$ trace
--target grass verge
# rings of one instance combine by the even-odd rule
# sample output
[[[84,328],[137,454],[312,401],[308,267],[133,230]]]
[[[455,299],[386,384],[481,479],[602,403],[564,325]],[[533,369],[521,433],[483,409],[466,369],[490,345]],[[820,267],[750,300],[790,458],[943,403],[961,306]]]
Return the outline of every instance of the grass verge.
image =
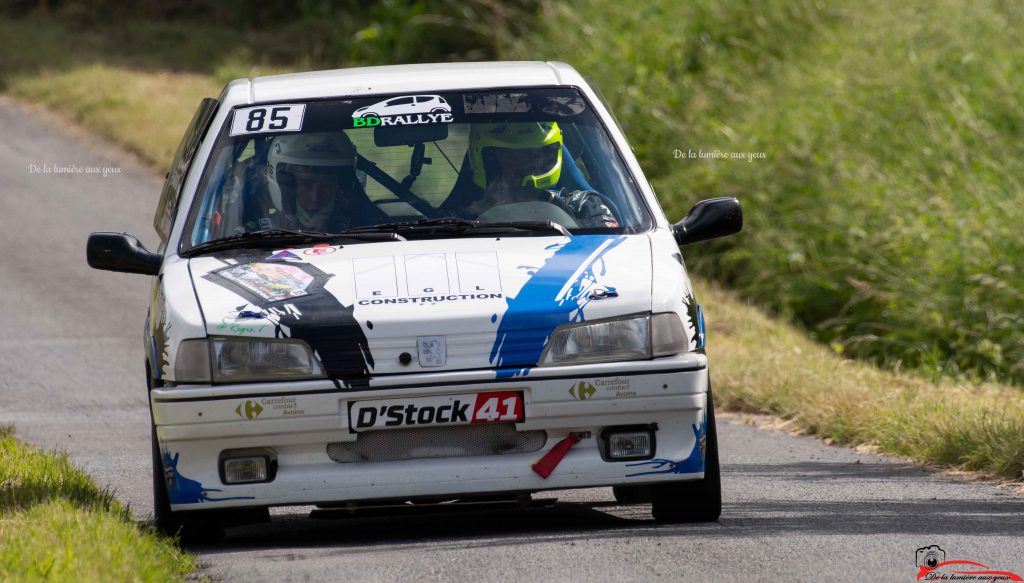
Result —
[[[874,444],[883,451],[919,460],[1019,481],[1024,470],[1024,394],[1016,388],[995,383],[959,383],[949,379],[930,381],[917,375],[889,372],[862,362],[842,358],[797,329],[767,317],[763,311],[738,299],[736,293],[697,279],[698,298],[706,308],[712,380],[718,405],[727,410],[773,414],[793,421],[797,428],[844,445]]]
[[[195,569],[194,558],[180,550],[171,542],[135,522],[127,508],[106,491],[99,488],[86,474],[69,463],[66,454],[43,452],[14,439],[12,427],[0,427],[0,580],[7,582],[34,581],[149,581],[158,582],[182,580]]]
[[[996,383],[976,384],[889,372],[848,359],[720,287],[697,280],[709,322],[714,383],[719,404],[726,409],[774,414],[793,421],[800,429],[847,445],[874,444],[889,453],[1018,480],[1024,467],[1024,392]],[[657,19],[658,8],[591,10],[582,41],[573,28],[545,39],[552,54],[531,53],[518,56],[572,59],[586,72],[597,72],[655,182],[666,193],[673,180],[706,194],[732,194],[712,187],[733,180],[750,186],[758,204],[773,205],[762,180],[771,167],[757,168],[758,162],[731,162],[697,168],[689,175],[670,159],[671,149],[656,150],[692,129],[691,143],[738,145],[737,130],[717,120],[742,106],[752,112],[736,121],[774,117],[754,115],[763,104],[735,92],[737,77],[757,84],[757,92],[768,92],[771,79],[793,80],[798,71],[780,72],[784,59],[797,60],[817,49],[802,46],[817,37],[788,29],[833,26],[834,15],[809,12],[797,18],[776,1],[773,22],[766,24],[754,9],[742,8],[745,20],[697,6],[691,29],[677,30],[665,46],[648,40],[681,19]],[[217,93],[226,77],[249,74],[238,65],[209,63],[210,70],[186,73],[122,64],[105,49],[73,35],[55,35],[40,23],[0,23],[0,42],[31,43],[37,38],[52,40],[32,63],[4,63],[0,49],[0,73],[9,93],[25,101],[43,103],[82,122],[88,128],[137,153],[162,172],[199,98]],[[798,181],[813,173],[824,181],[834,174],[815,170],[819,157],[811,151],[783,153],[786,175]],[[739,125],[743,134],[757,138],[744,149],[758,149],[770,143],[752,125]],[[736,24],[728,37],[700,34],[701,27],[713,29],[720,20]],[[757,57],[748,45],[755,41],[776,43],[768,61]],[[663,201],[671,216],[680,216],[685,209],[680,195]],[[746,54],[728,69],[718,60],[731,49]],[[785,242],[756,238],[770,249],[791,249]],[[581,51],[582,43],[594,43],[601,38],[600,51]],[[672,54],[688,55],[686,63],[663,62]],[[683,76],[689,70],[719,77],[698,79]],[[793,294],[828,295],[812,286]],[[775,24],[782,31],[766,40],[760,37]],[[617,50],[621,58],[605,60],[607,50]],[[794,137],[787,147],[800,149],[804,143]],[[751,230],[766,229],[768,223],[755,221]],[[641,25],[648,34],[625,34]],[[686,256],[698,258],[703,254],[695,247]],[[598,8],[605,0],[590,0]],[[829,212],[842,215],[840,206]],[[796,199],[808,192],[794,191]]]

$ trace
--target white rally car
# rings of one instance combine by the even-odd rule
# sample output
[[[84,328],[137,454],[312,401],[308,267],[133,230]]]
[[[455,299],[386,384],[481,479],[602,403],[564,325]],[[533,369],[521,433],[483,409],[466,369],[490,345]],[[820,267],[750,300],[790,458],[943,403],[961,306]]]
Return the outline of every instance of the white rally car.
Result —
[[[152,435],[156,522],[170,532],[209,533],[229,524],[266,517],[270,506],[360,504],[514,498],[543,490],[611,486],[620,501],[650,500],[655,520],[716,521],[721,509],[719,468],[702,312],[688,280],[679,246],[738,232],[743,221],[738,200],[729,197],[702,201],[678,224],[667,221],[622,132],[596,91],[574,69],[562,63],[508,62],[379,67],[242,79],[229,83],[218,99],[203,99],[176,153],[153,222],[162,243],[153,253],[127,233],[94,233],[88,241],[87,259],[94,268],[155,276],[145,336]],[[373,111],[364,108],[404,98],[428,98],[422,111]]]

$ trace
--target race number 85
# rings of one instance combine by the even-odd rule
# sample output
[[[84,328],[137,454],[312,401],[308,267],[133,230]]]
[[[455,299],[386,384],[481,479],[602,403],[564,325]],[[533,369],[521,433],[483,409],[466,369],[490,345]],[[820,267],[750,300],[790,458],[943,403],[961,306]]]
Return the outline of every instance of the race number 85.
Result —
[[[280,105],[262,106],[238,109],[234,110],[230,134],[232,136],[270,132],[293,131],[301,131],[305,104],[281,104]]]

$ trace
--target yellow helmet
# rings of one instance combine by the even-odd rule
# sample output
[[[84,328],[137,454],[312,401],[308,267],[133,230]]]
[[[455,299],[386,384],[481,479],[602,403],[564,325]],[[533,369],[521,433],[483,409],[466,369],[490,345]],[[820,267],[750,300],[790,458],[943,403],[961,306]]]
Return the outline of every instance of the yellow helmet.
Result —
[[[489,172],[497,171],[494,164],[502,162],[492,158],[500,158],[499,150],[536,150],[538,155],[526,164],[521,184],[540,189],[552,188],[559,181],[562,163],[562,133],[556,122],[505,122],[475,124],[470,128],[469,143],[470,162],[473,170],[473,182],[482,189],[487,186]]]

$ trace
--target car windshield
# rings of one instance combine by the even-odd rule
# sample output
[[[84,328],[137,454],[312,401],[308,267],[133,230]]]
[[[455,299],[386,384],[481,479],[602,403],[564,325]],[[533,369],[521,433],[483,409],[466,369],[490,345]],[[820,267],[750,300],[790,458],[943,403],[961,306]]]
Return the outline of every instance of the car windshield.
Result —
[[[554,223],[574,234],[593,232],[631,233],[650,229],[651,219],[634,183],[605,129],[579,91],[567,88],[513,89],[294,102],[235,108],[218,136],[187,223],[181,250],[228,237],[248,241],[244,234],[277,230],[323,233],[382,230],[399,231],[405,236],[472,236],[482,231],[515,230],[517,225]],[[537,228],[516,230],[526,235],[546,232]]]

